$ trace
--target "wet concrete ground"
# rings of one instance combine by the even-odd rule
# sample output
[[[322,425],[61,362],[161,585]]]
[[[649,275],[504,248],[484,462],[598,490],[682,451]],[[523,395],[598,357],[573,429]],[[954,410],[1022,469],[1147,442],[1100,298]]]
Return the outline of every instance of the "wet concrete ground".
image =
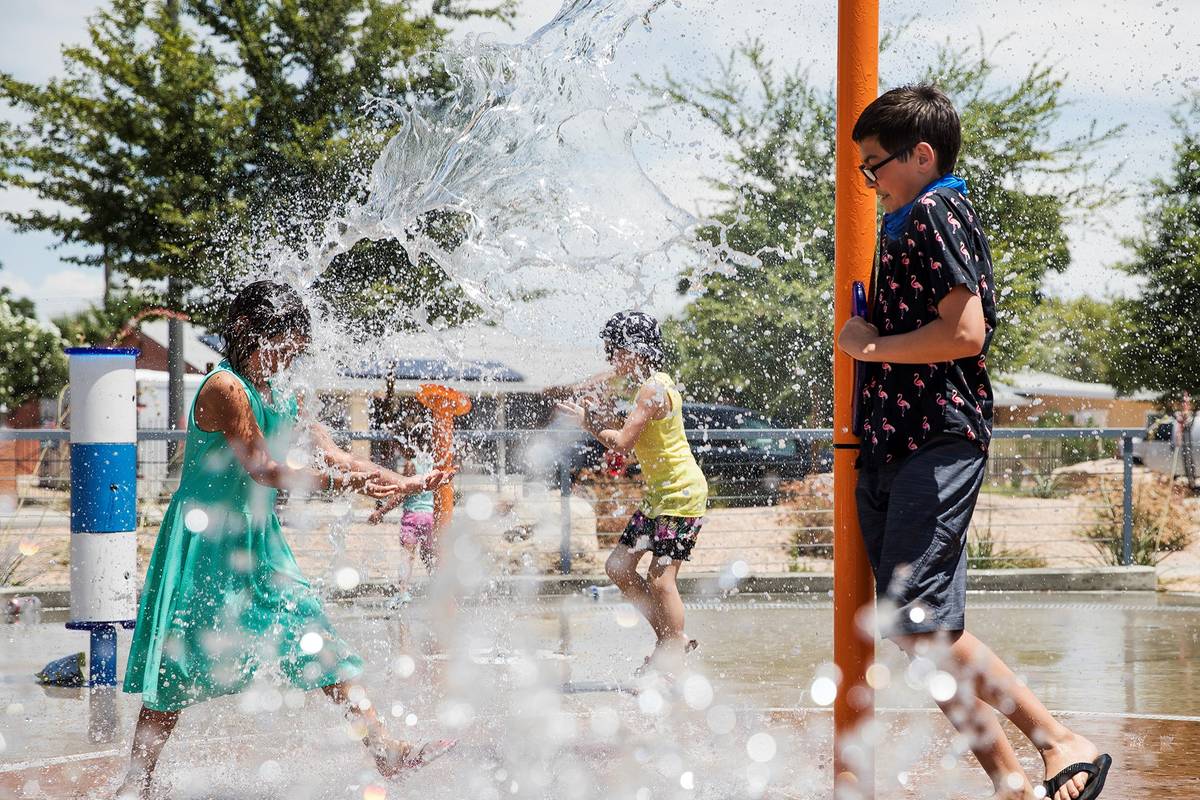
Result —
[[[574,600],[464,606],[453,618],[445,607],[420,602],[400,613],[370,602],[331,611],[341,634],[364,654],[368,693],[392,726],[414,738],[451,731],[462,740],[461,750],[398,785],[380,781],[336,710],[322,698],[261,682],[248,694],[214,700],[187,711],[164,755],[161,776],[171,797],[344,798],[424,797],[679,798],[774,797],[830,798],[831,716],[811,696],[813,679],[829,672],[832,612],[829,602],[757,598],[689,605],[688,630],[703,643],[685,675],[671,684],[645,683],[639,696],[608,690],[561,694],[563,685],[583,690],[604,682],[625,684],[651,643],[649,628],[622,605]],[[1066,723],[1093,740],[1117,761],[1104,798],[1200,797],[1200,599],[1157,595],[1037,595],[971,595],[967,626],[992,646]],[[34,686],[31,674],[53,658],[85,647],[85,637],[54,623],[0,627],[0,798],[104,797],[123,768],[138,698],[120,696],[118,738],[111,745],[88,742],[87,703],[80,692]],[[892,680],[878,695],[877,797],[988,797],[988,783],[920,682],[908,680],[908,662],[889,644],[877,651]],[[1041,766],[1032,747],[1010,728],[1030,778],[1041,779]]]

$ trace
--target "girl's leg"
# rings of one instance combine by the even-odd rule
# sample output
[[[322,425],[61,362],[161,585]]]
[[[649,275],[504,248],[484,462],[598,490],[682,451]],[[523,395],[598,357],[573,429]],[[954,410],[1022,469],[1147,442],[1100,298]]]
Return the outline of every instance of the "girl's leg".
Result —
[[[654,604],[654,615],[658,622],[659,643],[655,653],[665,651],[673,657],[683,656],[689,638],[683,631],[683,597],[679,597],[679,586],[676,580],[679,574],[679,567],[684,562],[675,560],[665,561],[656,556],[650,563],[648,578],[650,598]]]
[[[118,800],[144,800],[149,797],[150,787],[159,757],[164,745],[171,735],[178,720],[180,712],[168,712],[156,711],[143,707],[140,711],[134,734],[129,768],[125,779],[116,796]]]
[[[656,613],[656,607],[649,584],[637,570],[638,564],[647,551],[635,551],[623,544],[618,544],[606,561],[605,570],[609,578],[622,592],[625,597],[647,620],[653,629],[658,639],[662,638],[660,626]]]
[[[374,760],[377,768],[384,777],[390,778],[404,770],[420,766],[423,762],[422,756],[428,754],[426,761],[443,753],[455,745],[454,740],[439,740],[432,751],[428,746],[415,754],[411,743],[390,737],[372,705],[359,685],[345,682],[322,687],[323,692],[334,702],[344,707],[348,716],[362,724],[365,732],[363,743]]]

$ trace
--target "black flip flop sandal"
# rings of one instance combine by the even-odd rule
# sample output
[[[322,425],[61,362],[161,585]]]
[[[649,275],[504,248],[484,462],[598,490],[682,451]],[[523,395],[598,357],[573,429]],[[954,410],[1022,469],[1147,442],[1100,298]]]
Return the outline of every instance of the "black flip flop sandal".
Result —
[[[1082,772],[1088,775],[1088,780],[1076,800],[1096,800],[1100,795],[1104,787],[1106,777],[1112,765],[1112,758],[1107,754],[1103,754],[1091,763],[1084,762],[1073,764],[1063,769],[1051,779],[1043,783],[1047,798],[1053,798],[1055,793],[1066,784],[1076,774]]]

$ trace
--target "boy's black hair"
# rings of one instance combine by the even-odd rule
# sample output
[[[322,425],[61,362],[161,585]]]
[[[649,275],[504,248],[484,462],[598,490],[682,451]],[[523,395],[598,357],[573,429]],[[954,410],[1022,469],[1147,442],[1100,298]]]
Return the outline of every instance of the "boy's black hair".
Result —
[[[943,175],[952,171],[956,164],[961,145],[961,126],[959,116],[951,101],[942,91],[932,84],[914,84],[899,87],[884,93],[864,109],[853,128],[852,137],[856,143],[874,135],[888,154],[903,150],[898,160],[906,161],[910,150],[922,141],[928,143],[936,153],[938,172]]]
[[[311,337],[311,316],[301,296],[291,286],[267,280],[252,282],[240,291],[230,305],[223,334],[225,346],[224,353],[233,370],[243,374],[249,358],[270,340],[284,334],[290,334],[299,342],[307,342]]]

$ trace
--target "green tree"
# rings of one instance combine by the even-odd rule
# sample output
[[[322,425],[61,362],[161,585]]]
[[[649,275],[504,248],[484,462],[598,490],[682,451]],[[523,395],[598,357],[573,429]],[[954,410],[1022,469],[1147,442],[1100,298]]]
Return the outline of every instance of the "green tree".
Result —
[[[699,82],[669,76],[654,91],[666,94],[664,105],[684,106],[715,125],[728,142],[732,178],[712,182],[730,198],[708,236],[761,259],[761,266],[703,278],[704,293],[667,327],[681,359],[680,373],[697,399],[727,401],[759,408],[790,424],[829,425],[832,415],[831,376],[835,96],[829,89],[816,88],[803,69],[779,74],[756,42],[736,49],[715,79]],[[1061,82],[1048,67],[1037,65],[1013,85],[1002,86],[985,52],[943,49],[925,79],[938,83],[954,99],[962,117],[964,144],[957,171],[969,180],[972,200],[989,230],[1000,297],[1001,326],[993,346],[993,363],[1001,370],[1022,364],[1029,354],[1024,319],[1043,301],[1038,289],[1047,273],[1064,270],[1069,260],[1064,225],[1068,211],[1088,206],[1090,181],[1066,194],[1049,187],[1060,174],[1090,166],[1085,152],[1100,136],[1054,141],[1048,129],[1062,109]]]
[[[1084,297],[1068,300],[1046,297],[1030,311],[1026,317],[1027,337],[1022,367],[1052,373],[1075,380],[1094,383],[1112,383],[1114,379],[1113,360],[1120,345],[1122,320],[1117,304],[1107,300]]]
[[[27,118],[0,128],[0,182],[25,188],[64,211],[13,212],[4,216],[20,230],[50,231],[64,243],[82,245],[81,264],[100,265],[126,278],[155,281],[171,275],[183,291],[196,288],[189,311],[212,312],[205,300],[229,288],[229,253],[243,244],[252,225],[295,236],[287,223],[299,214],[315,218],[345,197],[362,166],[371,161],[387,134],[363,121],[363,100],[395,91],[402,69],[417,53],[439,47],[452,23],[471,17],[510,18],[513,0],[481,8],[455,0],[419,4],[410,0],[165,0],[112,0],[90,21],[88,45],[63,49],[63,74],[41,86],[0,74],[0,97]],[[435,87],[445,77],[433,72],[417,79],[416,89]],[[183,304],[179,295],[160,299],[174,309]]]
[[[141,312],[156,305],[148,298],[133,292],[123,292],[109,297],[103,305],[94,306],[72,313],[53,318],[52,322],[59,330],[64,340],[71,345],[107,346],[112,344],[120,332]]]
[[[67,364],[62,337],[54,326],[39,322],[34,315],[34,306],[31,301],[12,297],[8,289],[0,286],[0,421],[27,400],[55,395],[67,382]]]
[[[1200,93],[1189,100],[1174,117],[1179,135],[1170,174],[1154,183],[1144,220],[1144,234],[1129,241],[1135,256],[1124,268],[1143,281],[1139,297],[1119,302],[1123,336],[1114,356],[1113,382],[1125,393],[1144,388],[1161,394],[1166,405],[1180,407],[1185,397],[1200,398],[1200,348],[1196,347],[1200,329],[1196,311],[1200,304]]]

